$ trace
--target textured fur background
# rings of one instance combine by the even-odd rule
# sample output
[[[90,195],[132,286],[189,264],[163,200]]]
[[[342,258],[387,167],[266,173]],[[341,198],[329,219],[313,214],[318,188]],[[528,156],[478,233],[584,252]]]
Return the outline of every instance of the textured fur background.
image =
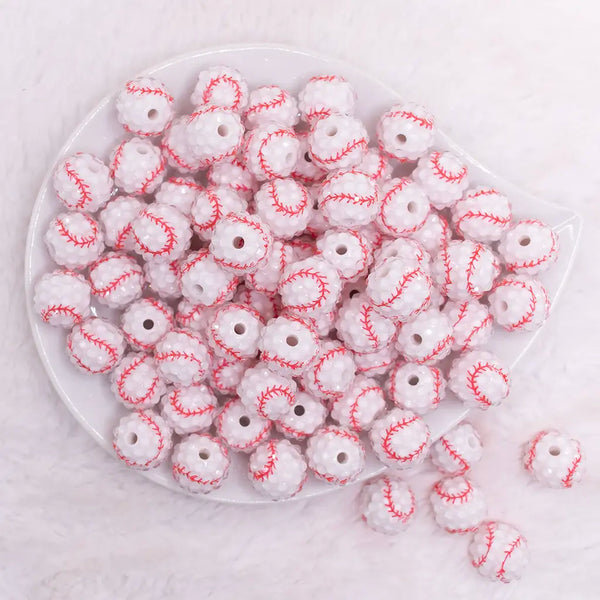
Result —
[[[600,399],[597,387],[600,373],[600,277],[598,244],[600,239],[600,45],[598,8],[595,2],[406,0],[402,2],[301,1],[83,0],[5,0],[0,3],[0,205],[2,280],[0,285],[2,418],[0,422],[0,599],[69,600],[228,598],[391,598],[594,599],[600,594]],[[579,211],[586,219],[581,249],[568,289],[532,352],[515,372],[511,402],[477,419],[487,445],[485,458],[473,473],[488,495],[492,515],[518,524],[530,541],[531,564],[522,582],[506,587],[481,580],[466,559],[467,540],[439,533],[425,502],[412,529],[393,539],[370,532],[358,519],[354,504],[357,488],[349,488],[314,501],[259,507],[221,506],[174,495],[121,468],[78,426],[52,390],[36,354],[25,317],[22,272],[26,228],[36,192],[48,165],[70,132],[98,99],[133,73],[173,55],[213,45],[256,41],[296,44],[351,61],[431,108],[446,131],[483,164],[528,190]],[[548,491],[530,483],[518,464],[519,444],[543,426],[560,426],[580,439],[589,459],[586,483],[569,491]],[[413,479],[419,497],[424,498],[435,475],[428,472]]]

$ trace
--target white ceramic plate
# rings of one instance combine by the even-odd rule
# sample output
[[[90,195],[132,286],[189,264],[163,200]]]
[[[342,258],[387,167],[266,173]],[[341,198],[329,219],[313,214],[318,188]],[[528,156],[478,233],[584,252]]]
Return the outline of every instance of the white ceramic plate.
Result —
[[[387,108],[403,97],[365,73],[345,63],[298,50],[269,46],[245,46],[209,50],[173,59],[147,71],[164,82],[176,99],[177,113],[191,112],[189,98],[199,71],[214,64],[226,64],[240,70],[252,87],[274,83],[297,93],[310,76],[323,73],[341,74],[352,83],[358,94],[358,115],[366,124],[373,140],[377,117]],[[112,453],[112,428],[125,411],[111,395],[107,377],[85,375],[72,366],[65,352],[66,331],[43,324],[34,312],[32,302],[33,286],[39,277],[54,266],[46,252],[43,237],[49,221],[61,210],[50,182],[54,164],[44,180],[34,207],[28,234],[25,278],[29,317],[36,344],[43,363],[56,390],[74,416],[93,437],[108,451]],[[559,235],[561,250],[558,262],[543,278],[553,304],[564,284],[575,253],[582,220],[570,210],[530,196],[490,173],[447,138],[442,132],[438,134],[437,147],[450,149],[459,154],[469,167],[470,182],[494,186],[511,198],[515,218],[536,217],[550,224]],[[125,134],[115,118],[114,94],[103,99],[75,131],[61,151],[57,159],[77,151],[91,152],[106,160],[111,150]],[[234,456],[230,475],[222,488],[204,497],[211,500],[242,503],[269,502],[253,490],[247,479],[245,456]],[[512,366],[520,360],[535,337],[535,333],[517,333],[511,335],[496,329],[489,348]],[[426,417],[435,440],[463,418],[467,412],[457,400],[448,397],[436,411]],[[168,461],[159,468],[142,474],[149,479],[174,490],[181,491],[172,479]],[[332,491],[337,488],[310,478],[298,498],[305,498]],[[366,469],[361,476],[363,480],[383,470],[382,465],[368,452]],[[97,308],[97,314],[106,315],[106,309]]]

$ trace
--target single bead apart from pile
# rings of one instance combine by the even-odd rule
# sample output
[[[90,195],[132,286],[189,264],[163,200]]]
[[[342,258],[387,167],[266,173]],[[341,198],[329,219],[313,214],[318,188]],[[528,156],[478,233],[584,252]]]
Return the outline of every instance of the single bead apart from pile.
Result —
[[[362,518],[371,529],[381,533],[391,535],[396,534],[406,529],[414,517],[416,510],[416,502],[414,494],[405,481],[385,475],[369,482],[363,487],[360,498],[361,512]]]
[[[582,480],[584,465],[580,442],[556,430],[544,430],[537,433],[525,447],[523,458],[523,465],[535,480],[549,487],[560,488],[568,488]]]
[[[471,468],[473,464],[477,462],[481,459],[483,452],[481,440],[475,428],[469,423],[461,423],[443,435],[433,444],[431,452],[431,458],[436,467],[442,472],[449,475],[456,475],[463,474]]]
[[[520,578],[528,562],[528,548],[526,538],[514,527],[506,523],[495,521],[489,521],[482,524],[477,530],[469,547],[469,554],[473,565],[481,575],[492,580],[508,583]]]
[[[73,272],[64,270],[56,270],[52,272],[44,274],[38,281],[35,286],[33,302],[35,310],[40,316],[43,321],[51,325],[69,328],[90,316],[90,286],[83,276]]]

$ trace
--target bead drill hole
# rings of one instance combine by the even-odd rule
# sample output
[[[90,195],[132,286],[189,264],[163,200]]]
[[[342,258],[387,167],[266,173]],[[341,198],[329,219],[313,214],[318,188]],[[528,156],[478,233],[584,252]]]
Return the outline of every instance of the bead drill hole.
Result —
[[[341,245],[336,248],[336,253],[339,255],[344,255],[346,254],[348,249],[347,248],[345,245]]]
[[[290,152],[285,156],[285,163],[288,165],[290,165],[294,163],[294,154]]]
[[[238,335],[242,335],[246,332],[246,328],[244,324],[242,323],[236,323],[234,327],[234,332]]]
[[[341,452],[337,455],[336,459],[338,463],[343,464],[347,462],[348,460],[348,456],[345,452]]]
[[[412,214],[413,213],[415,213],[417,209],[417,207],[415,203],[411,201],[411,202],[408,203],[407,207],[407,211]]]
[[[294,414],[297,416],[301,416],[305,414],[305,410],[304,406],[300,405],[298,405],[294,407]]]
[[[155,120],[158,116],[159,115],[158,110],[153,108],[148,111],[147,116],[149,120]]]
[[[229,133],[228,128],[226,125],[222,124],[218,126],[217,131],[217,132],[220,137],[226,137],[228,134]]]
[[[419,345],[421,344],[423,340],[421,335],[417,334],[413,334],[412,338],[413,342],[417,345]]]
[[[326,135],[330,137],[331,137],[335,136],[338,132],[338,130],[336,126],[332,126],[326,131]]]
[[[204,289],[202,285],[201,284],[197,284],[194,286],[197,293],[202,294],[204,293]]]
[[[136,433],[132,432],[130,432],[127,436],[126,440],[129,445],[134,445],[137,443],[138,439],[138,437]]]
[[[528,236],[524,236],[519,240],[519,244],[524,247],[528,246],[530,244],[531,240],[532,239]]]
[[[396,141],[401,145],[406,143],[407,139],[406,135],[405,135],[401,133],[396,135]]]
[[[237,249],[240,249],[244,247],[245,243],[245,242],[244,238],[238,236],[233,239],[233,247]]]
[[[203,449],[201,450],[200,450],[198,455],[200,459],[205,460],[206,460],[210,457],[210,453],[207,449]]]
[[[556,446],[553,446],[549,448],[549,454],[553,456],[557,456],[560,455],[560,448]]]
[[[316,198],[313,203],[313,209],[317,210],[318,208],[318,201]]]
[[[419,377],[415,375],[412,375],[408,380],[409,385],[414,386],[416,386],[419,382]]]
[[[154,321],[151,319],[146,319],[143,321],[143,325],[144,329],[149,330],[151,330],[154,326]]]
[[[477,439],[473,436],[468,438],[468,446],[472,448],[473,448],[477,447],[478,443]]]
[[[144,146],[137,146],[136,150],[138,154],[143,155],[149,154],[148,153],[148,149]]]
[[[312,162],[312,158],[310,156],[309,152],[305,152],[304,156],[304,160],[307,162],[311,163]]]
[[[242,416],[239,418],[239,422],[240,426],[244,427],[248,427],[250,424],[250,420],[248,416]]]
[[[291,347],[294,347],[298,345],[298,338],[294,335],[289,335],[288,337],[287,335],[286,341],[287,345]]]
[[[360,293],[360,291],[356,289],[354,289],[349,292],[349,298],[352,298]]]
[[[508,303],[505,301],[501,301],[499,304],[499,309],[502,311],[506,311],[508,308]]]

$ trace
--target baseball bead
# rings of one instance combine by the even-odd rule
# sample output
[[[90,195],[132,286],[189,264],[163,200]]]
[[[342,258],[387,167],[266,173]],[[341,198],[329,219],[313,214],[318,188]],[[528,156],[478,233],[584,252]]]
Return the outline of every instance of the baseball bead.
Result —
[[[431,258],[428,252],[426,252],[420,243],[412,239],[404,237],[400,237],[396,239],[391,239],[387,238],[383,240],[374,255],[375,263],[376,268],[389,258],[400,258],[413,265],[422,267],[428,274],[430,269]]]
[[[485,409],[499,404],[508,396],[510,389],[509,369],[496,356],[489,352],[481,350],[473,350],[464,353],[454,360],[448,375],[448,383],[450,388],[467,406]]]
[[[278,240],[274,240],[271,252],[264,264],[258,268],[255,272],[246,274],[245,279],[246,284],[249,289],[272,296],[277,292],[277,288],[283,272],[289,264],[293,263],[294,257],[293,250],[291,246]]]
[[[242,360],[255,357],[258,352],[258,342],[264,323],[262,316],[252,308],[238,304],[228,303],[216,310],[208,323],[207,334],[208,342],[216,356],[237,360]]]
[[[117,119],[127,132],[143,137],[161,135],[169,125],[173,117],[174,112],[173,107],[174,99],[164,84],[154,78],[145,76],[127,82],[117,96],[115,103],[117,111]]]
[[[87,153],[77,153],[62,160],[56,168],[53,174],[53,184],[57,197],[67,209],[93,213],[103,207],[110,199],[113,188],[113,181],[108,167],[97,157]]]
[[[195,173],[203,167],[203,163],[202,159],[198,158],[193,154],[187,134],[187,129],[188,117],[184,116],[175,119],[161,140],[161,151],[168,165],[180,173],[184,174]]]
[[[303,440],[309,437],[319,428],[324,424],[328,412],[325,406],[320,400],[305,392],[297,391],[295,395],[294,401],[288,412],[275,422],[276,429],[287,438],[294,440]]]
[[[276,85],[261,86],[251,91],[248,98],[248,104],[244,112],[245,122],[248,129],[267,124],[272,122],[291,128],[295,126],[299,119],[299,113],[296,99],[286,90]]]
[[[433,444],[431,452],[431,459],[435,466],[443,473],[450,475],[458,475],[463,474],[467,471],[477,462],[481,459],[483,453],[482,444],[479,435],[473,426],[469,423],[461,423],[443,435]]]
[[[354,230],[332,229],[323,233],[317,241],[317,249],[324,259],[335,268],[343,281],[352,281],[366,275],[369,267],[373,260],[373,253],[371,245],[367,238],[359,231]]]
[[[499,581],[505,583],[509,583],[520,578],[528,562],[528,548],[526,538],[514,527],[506,523],[495,521],[489,521],[482,524],[477,530],[469,547],[469,554],[473,565],[481,575],[493,581]]]
[[[416,509],[416,502],[414,494],[406,482],[386,475],[366,483],[361,492],[360,498],[361,514],[363,519],[370,528],[380,533],[391,535],[396,534],[406,529],[414,517]]]
[[[336,485],[344,485],[355,480],[364,469],[365,461],[365,449],[358,435],[345,428],[331,425],[318,430],[307,440],[306,455],[309,467],[317,479]]]
[[[240,72],[233,68],[221,65],[216,65],[200,72],[190,100],[195,106],[212,105],[237,111],[242,111],[246,106],[248,99],[248,85]]]
[[[456,232],[463,237],[476,241],[489,243],[499,240],[503,234],[510,226],[512,215],[511,205],[507,198],[494,189],[486,186],[477,186],[466,191],[462,199],[458,201],[452,209],[452,219]]]
[[[424,190],[415,182],[407,178],[395,178],[387,181],[382,185],[380,193],[381,202],[375,221],[377,225],[385,235],[396,237],[411,234],[423,227],[430,212],[430,205]]]
[[[559,247],[557,234],[547,225],[538,220],[523,220],[515,224],[505,233],[498,246],[498,251],[504,262],[508,271],[521,275],[536,275],[546,270],[557,260]]]
[[[251,199],[258,186],[255,178],[242,161],[237,158],[224,160],[210,166],[207,172],[207,178],[210,184],[214,186],[223,186],[227,187],[238,194],[242,198],[247,201]]]
[[[272,425],[270,420],[260,416],[254,410],[249,410],[238,400],[230,400],[224,406],[215,420],[215,424],[218,435],[225,443],[229,447],[235,451],[248,453],[269,437]]]
[[[460,475],[443,479],[434,484],[430,497],[431,504],[436,522],[449,533],[456,533],[463,534],[476,530],[487,514],[487,503],[481,489],[468,479]]]
[[[253,364],[253,360],[230,360],[226,358],[212,356],[211,359],[211,365],[209,377],[210,384],[214,391],[219,393],[224,396],[232,396],[236,394],[236,390],[246,370]]]
[[[549,315],[550,305],[546,290],[539,280],[520,275],[510,275],[495,284],[493,292],[489,296],[490,311],[494,321],[508,331],[534,331],[543,325]]]
[[[556,430],[545,430],[537,433],[526,446],[523,458],[524,467],[536,481],[549,487],[560,488],[569,488],[582,480],[584,465],[580,442]]]
[[[44,274],[35,285],[33,298],[35,312],[39,314],[42,320],[50,325],[70,328],[90,316],[90,286],[83,276],[70,271],[57,270],[52,272]]]
[[[321,182],[327,174],[327,171],[316,165],[309,152],[308,131],[300,131],[296,133],[299,144],[298,157],[295,165],[291,173],[291,177],[298,182],[305,186],[312,186]]]
[[[175,433],[181,435],[205,431],[209,429],[217,409],[218,403],[216,397],[209,387],[204,384],[197,384],[189,386],[176,386],[163,396],[161,415]]]
[[[368,430],[375,419],[381,415],[387,406],[382,388],[374,379],[359,375],[354,380],[348,390],[333,401],[331,411],[331,418],[340,425],[356,431]]]
[[[156,405],[166,390],[165,382],[159,373],[152,357],[143,353],[128,353],[110,374],[111,389],[115,398],[128,408],[133,409],[145,409]]]
[[[454,338],[453,349],[460,352],[477,348],[485,345],[489,340],[492,334],[492,325],[493,319],[487,307],[477,300],[467,300],[458,302],[447,301],[442,311],[449,319],[452,325]]]
[[[206,377],[210,366],[208,349],[199,336],[191,331],[182,329],[169,331],[155,346],[154,357],[161,375],[170,383],[181,385],[189,385],[202,382]]]
[[[92,295],[101,303],[111,308],[123,308],[141,296],[145,281],[142,268],[134,258],[122,253],[108,252],[89,266],[88,275],[91,286]]]
[[[147,139],[135,137],[122,142],[112,152],[110,162],[111,174],[118,188],[128,194],[138,195],[151,194],[157,189],[164,179],[166,162],[161,153],[160,149]]]
[[[248,135],[244,145],[244,158],[247,168],[258,181],[289,177],[297,162],[300,149],[300,145],[295,133],[292,129],[275,123],[265,123],[254,128]]]
[[[355,353],[354,356],[357,372],[370,376],[383,376],[389,373],[398,357],[398,352],[393,344],[390,345],[374,352],[364,353]]]
[[[201,334],[204,340],[207,323],[213,316],[215,308],[194,304],[183,298],[177,306],[177,311],[175,317],[176,323],[182,328],[192,330]]]
[[[307,464],[298,446],[285,439],[274,439],[263,443],[257,447],[249,457],[248,466],[248,473],[251,484],[257,491],[273,500],[284,500],[292,497],[301,490],[307,477]]]
[[[114,430],[113,439],[113,447],[116,454],[127,466],[140,470],[148,470],[159,466],[169,455],[172,445],[172,431],[161,417],[152,410],[136,410],[122,417]]]
[[[263,292],[252,289],[244,285],[239,285],[235,294],[233,301],[240,304],[252,307],[262,316],[265,322],[271,320],[279,309],[279,304],[276,298]]]
[[[126,344],[123,334],[116,326],[104,319],[92,317],[74,326],[67,339],[67,352],[72,363],[85,372],[92,374],[102,374],[111,371],[120,361],[124,353]]]
[[[379,460],[388,466],[399,469],[406,469],[422,463],[426,458],[430,445],[430,433],[429,428],[422,417],[408,410],[394,408],[375,421],[370,429],[369,436],[372,447]]]
[[[393,169],[393,167],[383,154],[376,148],[372,147],[368,149],[363,158],[356,168],[375,180],[378,184],[382,184],[391,178]]]
[[[70,212],[60,214],[51,221],[44,237],[45,243],[51,258],[56,263],[69,269],[83,269],[99,257],[104,248],[104,237],[97,222],[87,214]]]
[[[163,181],[155,195],[155,202],[162,204],[167,204],[173,206],[186,216],[190,216],[191,210],[197,196],[204,188],[191,177],[179,176],[175,176]]]
[[[132,236],[131,227],[132,222],[141,212],[145,205],[139,198],[132,196],[125,196],[121,195],[108,202],[98,216],[100,222],[104,233],[104,240],[106,245],[116,250],[121,250],[132,251],[134,248],[134,241]]]
[[[409,362],[403,364],[398,362],[392,372],[388,381],[389,397],[396,406],[413,411],[417,414],[422,415],[436,408],[445,395],[446,383],[444,376],[438,368],[420,364]]]
[[[425,220],[424,224],[414,232],[410,234],[410,237],[420,243],[425,250],[431,255],[434,256],[447,244],[451,237],[450,228],[445,218],[435,211],[431,211]]]
[[[302,119],[308,123],[312,123],[321,118],[335,113],[348,115],[353,114],[356,102],[356,94],[352,86],[345,78],[335,75],[318,75],[310,78],[298,95],[298,104]]]
[[[146,281],[152,291],[153,291],[160,297],[166,299],[173,299],[181,296],[181,288],[179,276],[179,269],[177,261],[169,262],[146,262],[143,268]]]
[[[207,434],[192,434],[182,439],[174,448],[172,458],[172,473],[175,480],[183,489],[191,493],[208,493],[220,487],[228,475],[230,460],[227,448],[218,440]]]
[[[173,328],[173,310],[165,302],[152,298],[142,298],[130,304],[121,316],[121,328],[129,344],[133,349],[147,351],[151,351],[159,340],[169,331]]]

